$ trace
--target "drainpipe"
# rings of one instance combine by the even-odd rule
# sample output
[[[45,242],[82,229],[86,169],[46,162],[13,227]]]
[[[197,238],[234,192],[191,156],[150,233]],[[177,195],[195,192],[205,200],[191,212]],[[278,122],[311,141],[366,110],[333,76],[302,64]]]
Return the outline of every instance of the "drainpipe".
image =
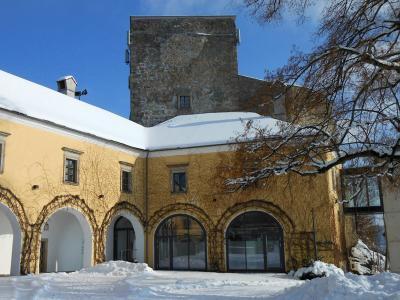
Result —
[[[144,190],[145,196],[144,194],[145,202],[145,261],[146,263],[150,262],[147,260],[149,259],[148,254],[148,158],[150,153],[151,152],[147,151],[145,161],[145,192]]]
[[[317,245],[316,237],[317,239],[316,232],[315,219],[314,208],[312,208],[312,220],[313,232],[313,236],[314,244],[313,242],[314,250],[314,260],[316,261],[318,260]]]

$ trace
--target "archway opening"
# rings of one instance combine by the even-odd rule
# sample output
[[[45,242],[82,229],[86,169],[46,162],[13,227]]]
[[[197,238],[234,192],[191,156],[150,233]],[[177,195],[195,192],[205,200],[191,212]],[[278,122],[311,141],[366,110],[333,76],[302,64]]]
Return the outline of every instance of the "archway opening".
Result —
[[[135,233],[132,225],[129,220],[123,217],[119,217],[115,223],[114,228],[114,247],[113,260],[121,260],[131,262],[137,261],[135,257],[136,257],[135,238]]]
[[[127,211],[121,211],[112,220],[109,225],[107,231],[105,252],[107,261],[114,260],[121,260],[137,262],[144,262],[144,230],[142,225],[137,218]]]
[[[21,244],[21,231],[19,223],[16,216],[12,212],[8,207],[0,203],[0,275],[20,275],[20,266]]]
[[[92,265],[92,231],[85,217],[77,210],[70,208],[64,208],[55,212],[42,226],[40,252],[40,272],[69,272],[79,270],[84,267],[88,267]]]
[[[206,243],[206,234],[204,229],[200,223],[192,217],[187,215],[174,215],[163,221],[157,228],[155,236],[155,252],[156,261],[155,266],[157,269],[180,270],[207,270]]]
[[[266,213],[258,211],[244,213],[236,217],[230,224],[226,232],[226,237],[227,267],[228,271],[239,272],[284,272],[284,266],[283,229],[273,217]]]

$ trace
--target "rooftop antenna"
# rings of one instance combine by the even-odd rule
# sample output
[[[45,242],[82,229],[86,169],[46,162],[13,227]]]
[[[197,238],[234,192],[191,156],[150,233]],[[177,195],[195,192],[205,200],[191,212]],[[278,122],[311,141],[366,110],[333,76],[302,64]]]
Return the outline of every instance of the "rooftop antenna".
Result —
[[[80,101],[81,96],[84,96],[88,94],[87,90],[85,89],[81,91],[76,91],[75,94],[76,98],[77,96]]]

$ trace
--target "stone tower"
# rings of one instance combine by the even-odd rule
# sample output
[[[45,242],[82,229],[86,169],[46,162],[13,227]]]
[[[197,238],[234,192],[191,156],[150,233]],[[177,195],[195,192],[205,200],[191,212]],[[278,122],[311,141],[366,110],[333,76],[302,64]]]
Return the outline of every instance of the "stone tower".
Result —
[[[145,126],[152,126],[180,114],[232,111],[239,110],[237,50],[238,36],[234,16],[166,17],[140,17],[132,16],[130,22],[129,43],[130,59],[130,72],[129,85],[131,97],[131,110],[130,119]]]

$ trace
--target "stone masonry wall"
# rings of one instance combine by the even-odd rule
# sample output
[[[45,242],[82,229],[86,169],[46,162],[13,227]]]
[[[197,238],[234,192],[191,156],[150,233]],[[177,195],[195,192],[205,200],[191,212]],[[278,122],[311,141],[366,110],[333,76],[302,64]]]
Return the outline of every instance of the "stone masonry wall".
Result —
[[[235,17],[131,17],[130,51],[131,59],[130,87],[131,93],[131,120],[147,126],[151,126],[180,114],[231,111],[238,110],[238,87],[237,52],[236,48],[237,40]],[[179,96],[191,96],[191,108],[186,110],[178,108],[178,102]]]

